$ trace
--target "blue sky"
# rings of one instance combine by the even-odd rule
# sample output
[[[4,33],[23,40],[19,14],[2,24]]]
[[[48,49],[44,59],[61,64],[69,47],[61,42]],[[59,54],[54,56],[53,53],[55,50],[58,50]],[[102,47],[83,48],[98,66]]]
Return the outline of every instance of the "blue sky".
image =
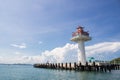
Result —
[[[51,51],[56,48],[59,47],[64,47],[67,43],[74,44],[76,44],[70,41],[71,35],[73,31],[75,31],[77,26],[80,25],[86,28],[84,29],[89,31],[91,36],[92,36],[92,40],[86,43],[86,46],[91,46],[95,44],[107,42],[120,42],[120,1],[118,0],[48,0],[0,0],[0,55],[1,59],[10,58],[21,56],[35,56],[40,55],[46,51],[46,50]]]

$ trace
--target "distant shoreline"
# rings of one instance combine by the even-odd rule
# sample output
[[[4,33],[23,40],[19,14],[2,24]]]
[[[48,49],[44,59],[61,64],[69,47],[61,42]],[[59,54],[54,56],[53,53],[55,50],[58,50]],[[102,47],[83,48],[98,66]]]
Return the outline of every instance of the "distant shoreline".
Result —
[[[31,64],[20,64],[22,63],[14,64],[8,64],[0,63],[0,65],[33,65]]]

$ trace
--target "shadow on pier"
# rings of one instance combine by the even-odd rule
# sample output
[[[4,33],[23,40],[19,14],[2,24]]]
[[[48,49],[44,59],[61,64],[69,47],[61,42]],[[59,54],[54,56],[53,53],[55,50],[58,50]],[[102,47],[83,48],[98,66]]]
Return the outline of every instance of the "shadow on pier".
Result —
[[[40,68],[53,69],[69,70],[84,71],[98,71],[107,72],[111,72],[111,70],[120,70],[120,65],[119,64],[115,64],[101,63],[94,63],[96,62],[90,63],[86,62],[86,65],[81,65],[81,63],[75,63],[77,62],[73,63],[51,63],[37,64],[32,65],[36,68]]]

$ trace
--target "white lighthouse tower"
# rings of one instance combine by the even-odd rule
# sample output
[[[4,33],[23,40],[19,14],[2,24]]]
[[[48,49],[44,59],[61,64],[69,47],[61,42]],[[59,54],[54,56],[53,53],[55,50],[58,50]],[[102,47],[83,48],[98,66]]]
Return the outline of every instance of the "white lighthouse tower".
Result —
[[[78,54],[78,62],[81,62],[82,65],[85,65],[86,64],[86,60],[85,49],[84,42],[87,41],[91,40],[91,36],[90,38],[89,33],[83,30],[83,27],[80,26],[78,27],[76,32],[73,32],[72,36],[71,41],[79,43],[78,44],[79,51]]]

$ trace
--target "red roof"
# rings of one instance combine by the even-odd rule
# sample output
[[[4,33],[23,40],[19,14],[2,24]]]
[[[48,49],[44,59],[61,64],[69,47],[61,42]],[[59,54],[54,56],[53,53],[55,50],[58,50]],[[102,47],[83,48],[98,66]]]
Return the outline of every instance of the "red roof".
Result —
[[[85,27],[78,26],[77,29],[83,29]]]

